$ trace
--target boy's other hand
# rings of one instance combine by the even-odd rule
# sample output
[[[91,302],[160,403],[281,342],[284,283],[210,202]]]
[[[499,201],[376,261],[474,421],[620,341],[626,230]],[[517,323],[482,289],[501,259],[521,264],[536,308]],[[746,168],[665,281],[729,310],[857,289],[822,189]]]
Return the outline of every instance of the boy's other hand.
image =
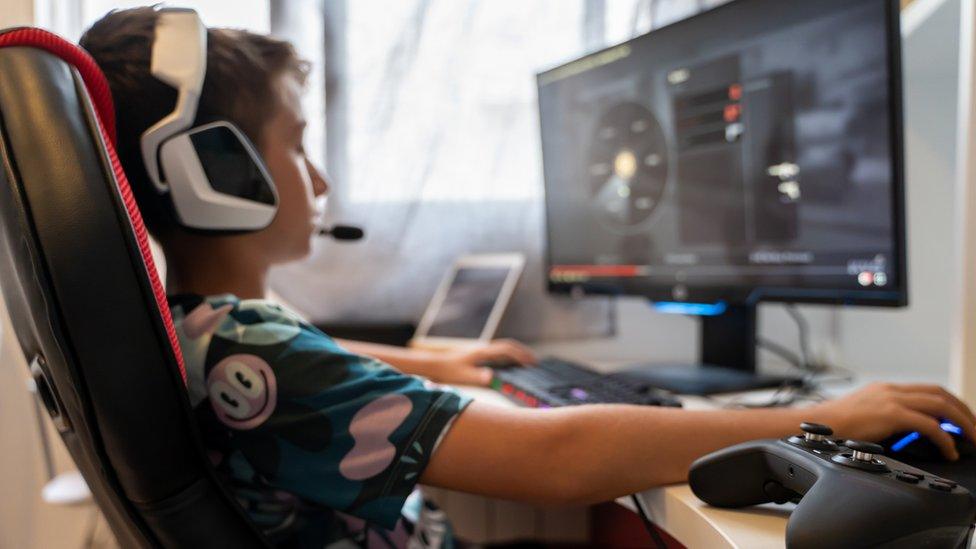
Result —
[[[492,379],[492,368],[483,365],[487,363],[512,363],[527,366],[531,366],[537,363],[537,358],[533,352],[523,344],[511,339],[503,339],[458,350],[444,351],[438,358],[438,375],[435,381],[448,384],[483,386],[488,386]]]
[[[917,431],[932,441],[948,460],[956,460],[959,456],[952,437],[941,428],[940,419],[949,420],[962,428],[966,437],[976,443],[976,417],[971,409],[959,399],[941,387],[933,385],[876,383],[842,398],[818,405],[810,409],[811,415],[817,421],[830,425],[841,438],[878,441],[899,432]]]

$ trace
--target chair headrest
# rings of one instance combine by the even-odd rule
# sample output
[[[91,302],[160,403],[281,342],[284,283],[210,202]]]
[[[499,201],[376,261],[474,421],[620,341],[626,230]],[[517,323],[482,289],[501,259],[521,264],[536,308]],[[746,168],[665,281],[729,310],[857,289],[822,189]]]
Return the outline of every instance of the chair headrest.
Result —
[[[115,150],[116,137],[115,113],[110,89],[106,78],[92,57],[80,47],[46,30],[29,27],[22,27],[0,32],[0,47],[29,47],[45,50],[78,70],[97,115],[99,131],[114,173],[114,179],[124,203],[129,220],[136,237],[145,268],[153,290],[158,311],[162,319],[182,377],[186,383],[185,365],[164,289],[151,252],[147,231],[130,186]]]
[[[95,61],[85,50],[53,33],[39,28],[22,27],[10,29],[0,32],[0,47],[8,47],[21,46],[42,49],[60,58],[77,69],[83,80],[100,120],[104,126],[112,146],[116,145],[115,116],[111,93],[107,80]]]

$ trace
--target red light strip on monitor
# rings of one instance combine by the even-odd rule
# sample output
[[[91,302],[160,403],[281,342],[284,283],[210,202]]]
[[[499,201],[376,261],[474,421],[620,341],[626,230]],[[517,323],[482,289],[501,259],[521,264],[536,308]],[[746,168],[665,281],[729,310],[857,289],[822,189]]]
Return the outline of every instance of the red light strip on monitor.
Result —
[[[641,275],[643,267],[638,265],[559,265],[550,268],[550,276],[557,277],[577,276],[594,277],[636,277]]]

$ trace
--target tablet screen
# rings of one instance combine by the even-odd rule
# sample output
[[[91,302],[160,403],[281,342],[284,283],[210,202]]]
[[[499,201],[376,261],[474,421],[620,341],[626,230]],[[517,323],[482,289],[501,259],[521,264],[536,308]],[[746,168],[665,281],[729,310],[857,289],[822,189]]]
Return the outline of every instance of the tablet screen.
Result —
[[[498,300],[511,269],[504,267],[459,267],[426,335],[432,337],[475,339],[480,337]]]

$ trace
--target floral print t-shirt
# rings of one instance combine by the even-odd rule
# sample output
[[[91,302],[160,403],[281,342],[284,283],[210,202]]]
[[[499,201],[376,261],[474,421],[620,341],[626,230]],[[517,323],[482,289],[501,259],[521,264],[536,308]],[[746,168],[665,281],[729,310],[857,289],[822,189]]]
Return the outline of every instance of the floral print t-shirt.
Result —
[[[405,375],[376,360],[350,353],[294,313],[267,300],[240,300],[231,295],[206,297],[186,295],[169,298],[186,365],[190,400],[211,459],[249,515],[278,547],[443,547],[452,545],[444,513],[420,499],[413,489],[443,435],[470,400],[416,377]]]

